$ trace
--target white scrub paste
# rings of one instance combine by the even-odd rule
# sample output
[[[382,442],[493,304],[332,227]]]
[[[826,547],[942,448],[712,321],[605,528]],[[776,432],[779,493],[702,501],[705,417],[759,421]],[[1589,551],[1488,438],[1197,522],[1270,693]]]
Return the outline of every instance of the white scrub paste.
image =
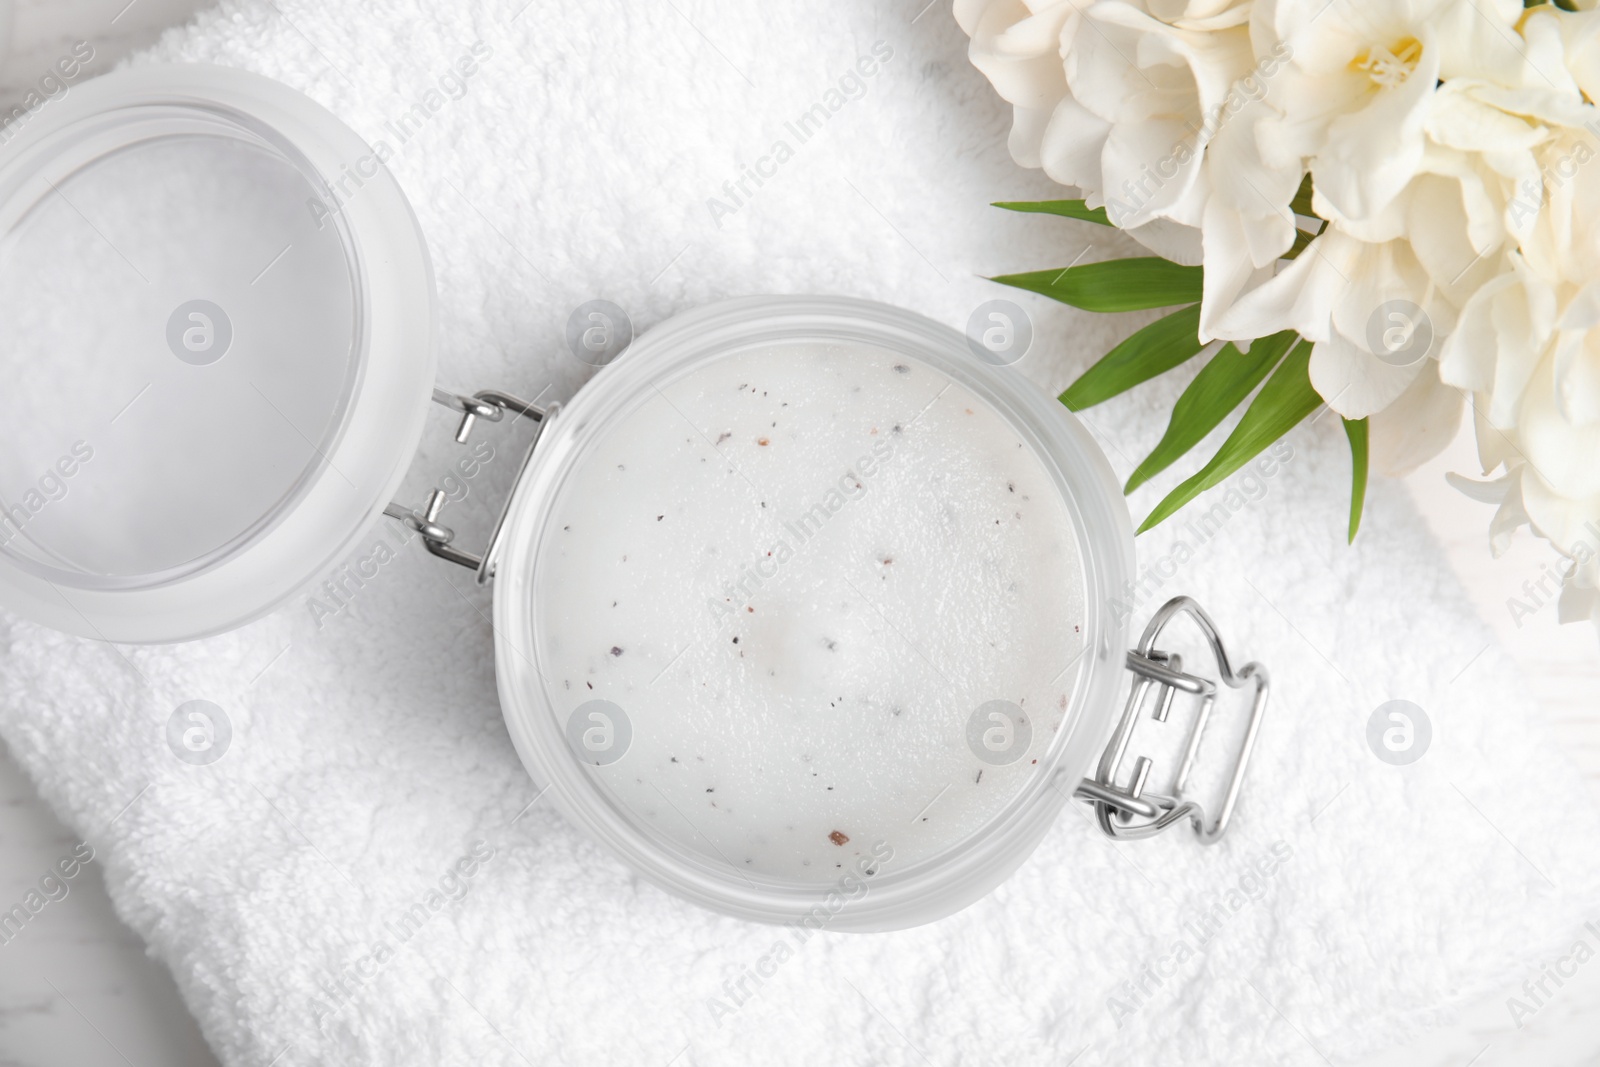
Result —
[[[1021,790],[1076,709],[1067,707],[1082,643],[1084,582],[1071,519],[1045,465],[999,412],[931,366],[884,349],[821,342],[759,349],[712,359],[662,387],[581,457],[559,493],[535,585],[539,628],[538,667],[562,723],[607,701],[621,709],[626,752],[592,770],[623,812],[681,846],[759,877],[821,883],[890,851],[896,869],[936,855],[982,829]]]

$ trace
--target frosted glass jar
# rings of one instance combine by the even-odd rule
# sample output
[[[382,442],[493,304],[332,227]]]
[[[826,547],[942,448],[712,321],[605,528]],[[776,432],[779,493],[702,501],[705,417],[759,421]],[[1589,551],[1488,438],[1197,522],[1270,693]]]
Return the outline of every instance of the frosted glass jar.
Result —
[[[886,928],[939,918],[989,891],[1027,857],[1102,747],[1112,724],[1126,636],[1108,605],[1132,570],[1132,529],[1109,465],[1078,422],[1014,371],[979,361],[960,333],[898,308],[841,298],[782,297],[738,299],[690,311],[654,328],[584,387],[546,434],[508,512],[509,537],[496,571],[497,660],[503,711],[523,761],[569,815],[651,880],[722,911],[770,921],[796,921],[848,881],[850,909],[832,925]],[[986,750],[980,736],[1017,715],[1030,740]],[[627,731],[586,761],[583,729]],[[1051,553],[1025,575],[1018,560],[988,558],[1027,546]],[[674,526],[700,534],[727,519],[719,537],[674,543]],[[922,462],[928,454],[968,456],[965,472]],[[598,494],[614,512],[581,506]],[[992,497],[962,495],[986,482]],[[746,823],[746,806],[767,822]]]
[[[459,395],[433,386],[435,311],[427,247],[400,189],[362,139],[305,97],[269,80],[218,67],[151,67],[96,78],[33,117],[0,152],[0,299],[10,301],[12,329],[0,339],[0,425],[0,604],[51,626],[107,641],[180,641],[258,618],[312,584],[383,515],[410,525],[430,552],[494,582],[496,668],[507,727],[524,765],[570,819],[643,877],[704,906],[752,920],[873,931],[939,919],[986,894],[1025,860],[1073,795],[1090,802],[1105,833],[1136,838],[1187,821],[1208,841],[1225,830],[1265,702],[1265,673],[1253,663],[1234,673],[1205,614],[1182,599],[1163,607],[1132,651],[1111,603],[1134,569],[1132,526],[1108,463],[1078,421],[1013,370],[987,361],[964,335],[906,310],[840,297],[755,297],[697,308],[656,326],[595,375],[566,407],[540,408],[493,389]],[[515,488],[481,553],[457,542],[437,490],[420,509],[391,501],[418,442],[430,399],[461,412],[463,444],[477,421],[516,412],[537,429]],[[1184,790],[1217,686],[1154,644],[1175,617],[1192,616],[1218,659],[1216,679],[1257,690],[1246,738],[1214,819]],[[1166,794],[1150,789],[1148,759],[1122,769],[1141,713],[1164,720],[1179,691],[1199,698],[1190,741]],[[1135,681],[1119,716],[1116,700],[1127,672]]]

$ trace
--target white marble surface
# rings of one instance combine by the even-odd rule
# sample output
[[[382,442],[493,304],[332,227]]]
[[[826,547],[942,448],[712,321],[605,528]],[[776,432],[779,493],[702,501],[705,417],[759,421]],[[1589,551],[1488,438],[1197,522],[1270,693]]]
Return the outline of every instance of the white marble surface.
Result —
[[[109,1066],[209,1067],[216,1063],[186,1012],[164,967],[148,958],[141,940],[117,920],[96,864],[90,863],[61,901],[51,904],[13,940],[0,946],[0,1067]],[[1524,538],[1500,561],[1490,559],[1486,547],[1487,511],[1444,486],[1444,470],[1473,471],[1470,441],[1464,434],[1450,453],[1407,479],[1445,547],[1439,565],[1453,567],[1463,578],[1481,611],[1528,673],[1539,715],[1583,770],[1600,799],[1600,641],[1590,627],[1556,627],[1553,607],[1517,625],[1507,607],[1507,598],[1521,594],[1523,581],[1538,578],[1552,554]],[[1373,1060],[1365,1067],[1509,1067],[1531,1063],[1560,1067],[1600,1062],[1600,966],[1581,969],[1523,1029],[1515,1027],[1505,1002],[1531,974],[1506,975],[1506,991],[1462,1013],[1460,1021]],[[12,7],[10,58],[0,61],[0,101],[10,101],[77,38],[96,44],[95,73],[210,2],[200,0],[0,0],[0,28]],[[0,907],[7,908],[77,844],[0,746]]]
[[[129,1067],[213,1067],[216,1063],[185,1009],[166,969],[148,957],[142,940],[122,924],[115,915],[96,862],[68,882],[68,895],[48,905],[8,943],[0,944],[0,1065],[7,1067]],[[62,858],[70,855],[80,840],[54,817],[13,761],[0,748],[0,910],[10,910]]]

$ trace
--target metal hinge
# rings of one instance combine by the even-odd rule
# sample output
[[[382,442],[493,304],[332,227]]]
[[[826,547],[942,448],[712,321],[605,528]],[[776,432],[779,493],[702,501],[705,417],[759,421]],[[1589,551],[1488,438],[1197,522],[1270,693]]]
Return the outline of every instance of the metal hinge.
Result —
[[[438,518],[447,499],[446,493],[437,487],[432,490],[423,508],[413,509],[398,503],[390,503],[383,514],[401,522],[422,535],[424,546],[434,555],[475,571],[478,584],[485,584],[494,574],[494,562],[512,497],[525,472],[544,429],[559,411],[559,403],[542,408],[498,390],[483,390],[469,396],[435,388],[432,397],[435,402],[463,413],[454,439],[459,443],[466,443],[477,420],[499,422],[507,411],[533,419],[537,427],[505,501],[499,512],[488,542],[481,554],[474,554],[454,547],[454,530],[439,523]]]
[[[1269,675],[1259,662],[1246,663],[1235,675],[1211,618],[1189,597],[1177,597],[1165,604],[1149,622],[1136,648],[1127,652],[1126,667],[1136,678],[1120,722],[1099,763],[1095,777],[1082,779],[1073,794],[1093,805],[1101,830],[1110,837],[1126,839],[1148,838],[1187,817],[1203,843],[1214,843],[1223,836],[1233,814],[1269,697]],[[1157,649],[1154,643],[1168,623],[1181,613],[1190,617],[1206,639],[1217,662],[1219,677],[1232,689],[1254,684],[1250,717],[1220,809],[1209,827],[1202,804],[1184,795],[1200,743],[1214,704],[1218,685],[1211,679],[1184,672],[1180,656]],[[1146,792],[1152,764],[1148,757],[1138,756],[1126,784],[1118,784],[1117,778],[1141,711],[1153,689],[1157,693],[1150,717],[1163,723],[1168,719],[1175,694],[1180,691],[1199,698],[1195,717],[1169,794]]]

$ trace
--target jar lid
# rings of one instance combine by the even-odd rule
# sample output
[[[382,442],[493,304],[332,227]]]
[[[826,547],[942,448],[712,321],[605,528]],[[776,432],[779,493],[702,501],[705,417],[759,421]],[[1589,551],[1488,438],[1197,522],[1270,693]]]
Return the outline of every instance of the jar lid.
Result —
[[[416,449],[433,379],[434,291],[427,249],[402,191],[364,140],[312,100],[270,79],[215,66],[153,66],[97,78],[5,128],[0,149],[0,300],[7,326],[0,338],[0,420],[8,434],[0,456],[0,604],[53,628],[113,641],[164,642],[203,636],[249,622],[292,595],[341,556],[391,497]]]

